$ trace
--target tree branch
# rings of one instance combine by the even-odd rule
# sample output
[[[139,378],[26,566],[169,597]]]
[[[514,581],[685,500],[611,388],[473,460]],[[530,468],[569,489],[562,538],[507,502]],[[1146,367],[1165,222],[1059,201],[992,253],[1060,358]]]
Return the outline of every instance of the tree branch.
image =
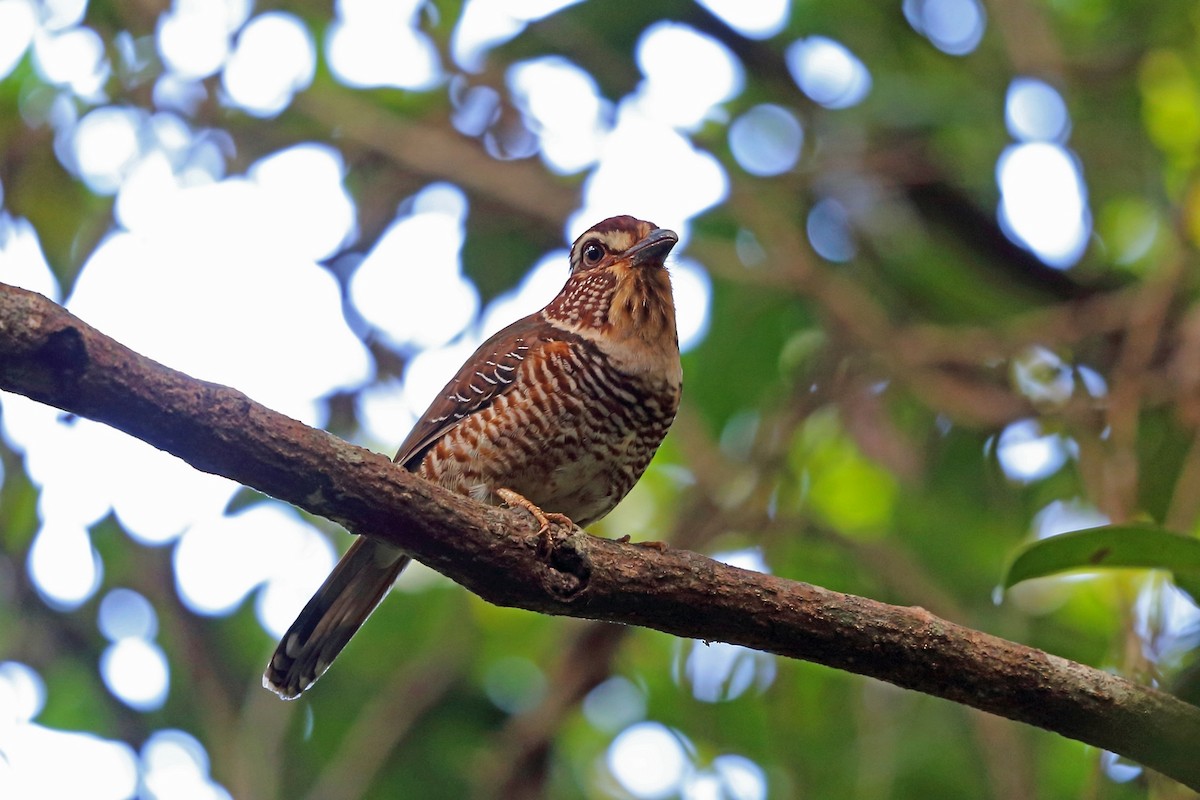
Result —
[[[557,528],[547,548],[524,513],[485,506],[417,478],[388,460],[265,408],[235,390],[191,378],[137,354],[95,330],[40,295],[0,284],[0,387],[119,428],[206,471],[225,476],[338,523],[354,533],[385,538],[492,603],[540,612],[639,625],[683,637],[727,642],[866,675],[1050,730],[1129,757],[1195,789],[1200,789],[1200,708],[1122,678],[937,618],[921,608],[903,608],[726,565],[688,551],[637,546]]]

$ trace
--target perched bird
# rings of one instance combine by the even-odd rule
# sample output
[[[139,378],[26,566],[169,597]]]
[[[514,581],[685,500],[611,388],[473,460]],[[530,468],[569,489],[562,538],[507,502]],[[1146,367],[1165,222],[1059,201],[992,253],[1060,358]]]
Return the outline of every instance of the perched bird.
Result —
[[[682,377],[671,285],[663,260],[679,239],[675,233],[625,215],[602,221],[575,240],[570,252],[570,275],[563,289],[545,308],[510,325],[480,345],[415,425],[394,459],[405,468],[447,488],[486,502],[525,505],[545,524],[547,515],[563,515],[583,527],[610,513],[641,476],[676,416]],[[365,536],[356,540],[283,637],[264,674],[264,685],[286,699],[295,698],[317,680],[386,594],[410,559],[402,550]]]

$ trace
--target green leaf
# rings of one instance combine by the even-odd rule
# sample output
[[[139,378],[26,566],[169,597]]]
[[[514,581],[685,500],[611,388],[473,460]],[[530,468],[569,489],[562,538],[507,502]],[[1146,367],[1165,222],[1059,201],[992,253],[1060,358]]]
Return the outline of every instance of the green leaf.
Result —
[[[1150,568],[1168,570],[1176,576],[1176,581],[1193,585],[1200,576],[1200,540],[1148,525],[1112,525],[1072,532],[1033,542],[1022,549],[1011,562],[1004,579],[1005,590],[1024,580],[1075,570],[1093,570],[1105,568]]]

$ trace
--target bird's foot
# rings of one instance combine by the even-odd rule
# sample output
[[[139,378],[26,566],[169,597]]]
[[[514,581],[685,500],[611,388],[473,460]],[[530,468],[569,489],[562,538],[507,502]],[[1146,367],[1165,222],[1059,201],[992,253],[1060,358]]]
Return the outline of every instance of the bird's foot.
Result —
[[[538,533],[541,547],[548,552],[551,544],[549,533],[552,522],[574,527],[574,522],[564,514],[553,512],[546,512],[522,495],[512,490],[505,488],[498,488],[495,493],[510,507],[519,507],[530,513],[540,525]]]
[[[657,550],[663,553],[670,548],[668,542],[658,541],[631,542],[631,536],[627,534],[615,540],[616,542],[624,544],[631,543],[637,546]]]

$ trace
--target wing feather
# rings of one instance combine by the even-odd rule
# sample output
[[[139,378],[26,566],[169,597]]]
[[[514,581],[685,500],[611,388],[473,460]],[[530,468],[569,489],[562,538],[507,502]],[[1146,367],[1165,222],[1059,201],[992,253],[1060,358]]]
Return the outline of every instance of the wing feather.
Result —
[[[520,320],[495,334],[481,345],[448,383],[419,420],[400,447],[394,460],[411,470],[415,470],[429,447],[467,416],[489,405],[515,387],[521,362],[529,357],[531,350],[542,346],[550,329],[538,313]]]

